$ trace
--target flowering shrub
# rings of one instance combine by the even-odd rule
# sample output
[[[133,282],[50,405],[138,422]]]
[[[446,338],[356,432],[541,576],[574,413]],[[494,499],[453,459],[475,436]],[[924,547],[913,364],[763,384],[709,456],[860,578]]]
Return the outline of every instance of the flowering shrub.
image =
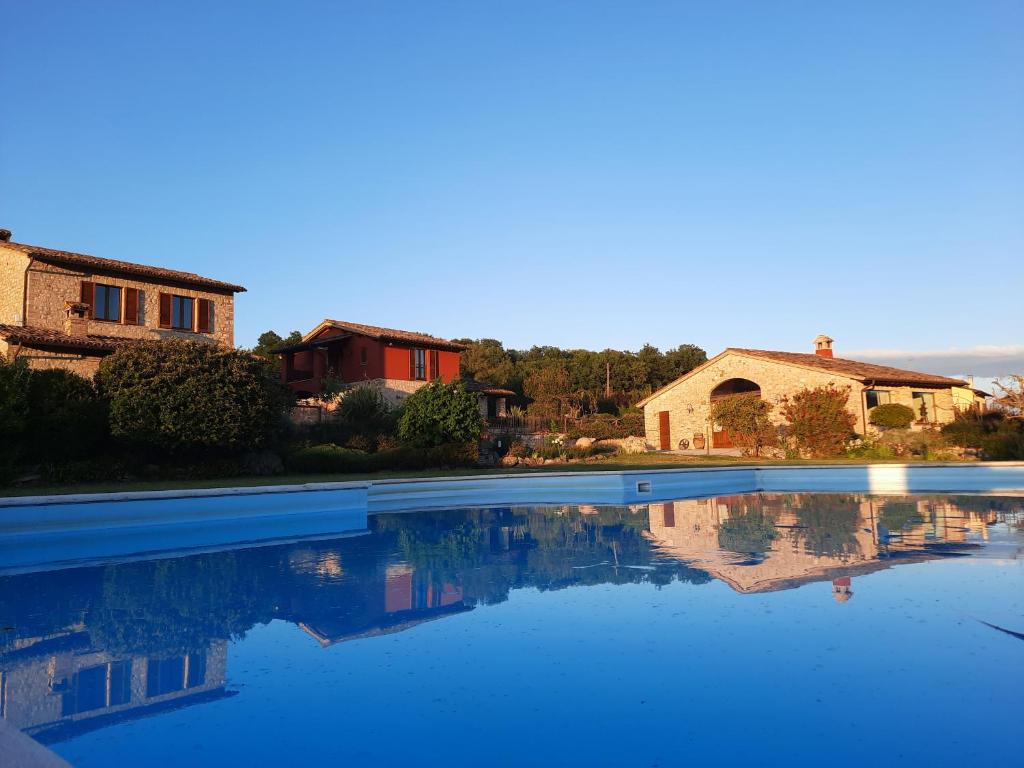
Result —
[[[802,454],[817,458],[843,455],[848,440],[854,435],[855,416],[847,408],[850,390],[841,390],[833,386],[823,386],[812,389],[805,389],[784,400],[781,412],[789,423],[787,434],[793,441]]]
[[[777,431],[770,418],[772,406],[755,394],[745,394],[727,397],[712,403],[712,419],[728,433],[733,444],[756,456],[760,455],[761,450],[777,443]]]

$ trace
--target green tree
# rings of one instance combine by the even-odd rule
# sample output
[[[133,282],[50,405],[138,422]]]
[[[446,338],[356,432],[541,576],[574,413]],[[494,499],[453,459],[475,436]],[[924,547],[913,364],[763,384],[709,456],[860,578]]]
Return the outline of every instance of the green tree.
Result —
[[[399,437],[402,441],[421,446],[433,446],[474,443],[479,439],[484,427],[484,422],[479,409],[476,396],[466,391],[459,381],[446,385],[438,379],[416,390],[405,402],[399,422]]]
[[[264,447],[273,442],[283,421],[283,413],[289,401],[287,392],[270,373],[266,365],[246,352],[231,350],[205,343],[180,340],[165,340],[126,345],[101,362],[97,379],[100,391],[110,402],[110,424],[112,436],[127,444],[164,452],[187,454],[202,449],[250,450]]]
[[[817,458],[838,456],[844,452],[846,443],[854,433],[855,417],[848,409],[849,389],[842,390],[830,385],[801,390],[785,400],[781,412],[789,423],[787,433],[794,441],[802,454]]]
[[[252,348],[251,352],[256,355],[276,362],[278,358],[273,350],[280,347],[289,345],[296,344],[302,341],[302,333],[294,329],[287,337],[282,337],[273,330],[268,330],[259,336],[257,342],[256,346]]]
[[[772,406],[755,394],[740,394],[716,400],[712,406],[711,415],[714,422],[728,432],[733,443],[756,456],[760,455],[761,451],[777,442],[777,431],[770,418]]]
[[[509,388],[519,385],[516,375],[516,366],[511,356],[504,348],[500,341],[493,339],[482,339],[475,341],[465,339],[460,342],[467,344],[467,349],[461,354],[461,374],[471,379]]]

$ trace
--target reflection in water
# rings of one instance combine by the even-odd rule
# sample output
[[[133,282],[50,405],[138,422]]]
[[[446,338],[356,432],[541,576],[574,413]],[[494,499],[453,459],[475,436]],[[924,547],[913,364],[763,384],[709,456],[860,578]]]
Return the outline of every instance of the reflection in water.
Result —
[[[513,589],[533,588],[542,591],[597,584],[707,582],[715,578],[741,593],[773,591],[818,581],[831,582],[831,596],[840,603],[852,599],[856,576],[888,567],[942,557],[985,554],[992,524],[1023,525],[1024,501],[981,497],[919,497],[885,498],[848,495],[785,495],[757,494],[624,507],[528,507],[371,516],[368,536],[0,578],[0,717],[47,743],[115,722],[235,694],[228,689],[227,647],[252,627],[277,619],[292,623],[324,647],[390,633],[506,600]],[[999,555],[1019,557],[1018,543]]]

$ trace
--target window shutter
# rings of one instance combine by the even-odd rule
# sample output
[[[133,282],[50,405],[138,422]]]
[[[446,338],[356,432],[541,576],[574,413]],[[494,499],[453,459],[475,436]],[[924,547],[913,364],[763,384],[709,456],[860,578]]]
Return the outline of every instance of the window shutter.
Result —
[[[431,369],[429,378],[432,380],[440,378],[439,352],[436,350],[430,350],[430,365]]]
[[[416,380],[416,353],[415,349],[410,349],[410,369],[409,380]]]
[[[127,288],[125,294],[125,307],[123,323],[127,325],[137,325],[139,313],[139,289]]]
[[[94,316],[95,290],[95,283],[88,281],[82,281],[80,289],[80,302],[89,305],[88,316],[91,320]]]
[[[199,299],[197,309],[197,330],[201,333],[211,333],[210,323],[211,307],[212,301],[205,299]]]
[[[172,295],[160,292],[159,297],[159,328],[170,328],[172,321],[172,312],[171,308],[172,302]]]

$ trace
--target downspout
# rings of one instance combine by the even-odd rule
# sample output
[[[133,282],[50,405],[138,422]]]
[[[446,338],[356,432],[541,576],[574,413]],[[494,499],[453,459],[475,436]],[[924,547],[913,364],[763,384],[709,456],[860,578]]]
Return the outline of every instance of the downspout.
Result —
[[[861,403],[863,430],[864,430],[863,435],[866,439],[868,431],[868,422],[866,412],[866,391],[874,386],[877,380],[871,380],[870,384],[863,384],[861,395]]]
[[[21,319],[22,328],[27,326],[27,311],[28,289],[29,272],[30,272],[35,260],[34,256],[30,254],[28,263],[25,270],[23,278],[23,309]]]

